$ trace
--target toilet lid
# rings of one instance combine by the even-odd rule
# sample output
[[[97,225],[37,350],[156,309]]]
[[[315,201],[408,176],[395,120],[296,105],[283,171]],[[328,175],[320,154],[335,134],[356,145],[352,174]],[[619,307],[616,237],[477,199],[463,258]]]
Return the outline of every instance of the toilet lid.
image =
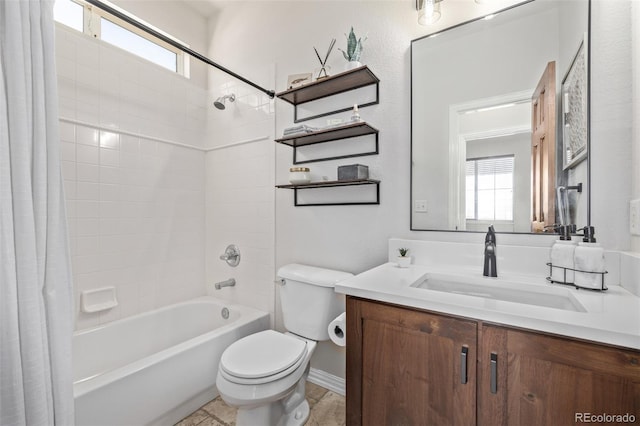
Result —
[[[243,379],[258,379],[276,375],[293,367],[297,368],[307,351],[306,342],[300,339],[271,330],[267,330],[242,338],[229,346],[222,355],[220,363],[220,369],[232,377]]]

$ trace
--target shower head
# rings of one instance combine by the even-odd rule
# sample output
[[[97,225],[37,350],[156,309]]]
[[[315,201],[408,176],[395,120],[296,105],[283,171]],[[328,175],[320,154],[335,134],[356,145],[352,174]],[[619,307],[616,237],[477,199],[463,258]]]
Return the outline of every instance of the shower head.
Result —
[[[227,99],[231,102],[235,102],[235,94],[230,94],[232,95],[227,95],[219,97],[213,104],[216,108],[220,110],[224,110],[226,108],[225,103]]]

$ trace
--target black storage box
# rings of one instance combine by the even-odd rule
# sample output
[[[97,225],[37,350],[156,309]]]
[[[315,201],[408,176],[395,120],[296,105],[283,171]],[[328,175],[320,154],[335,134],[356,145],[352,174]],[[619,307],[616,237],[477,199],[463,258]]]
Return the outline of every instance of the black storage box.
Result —
[[[369,166],[358,164],[339,166],[337,172],[338,180],[346,180],[367,179],[369,178],[368,167]]]

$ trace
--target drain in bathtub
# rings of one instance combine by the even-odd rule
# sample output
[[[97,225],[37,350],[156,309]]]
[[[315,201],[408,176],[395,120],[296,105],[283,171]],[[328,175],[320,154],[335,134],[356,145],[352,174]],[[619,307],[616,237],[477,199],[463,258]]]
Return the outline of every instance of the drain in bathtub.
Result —
[[[224,319],[228,319],[229,317],[229,312],[228,308],[224,307],[221,312],[221,314]]]

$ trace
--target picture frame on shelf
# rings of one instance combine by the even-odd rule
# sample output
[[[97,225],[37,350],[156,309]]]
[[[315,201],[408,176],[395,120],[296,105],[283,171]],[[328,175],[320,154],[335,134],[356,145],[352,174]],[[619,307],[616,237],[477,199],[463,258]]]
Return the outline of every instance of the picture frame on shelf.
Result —
[[[302,73],[298,74],[289,75],[287,79],[287,90],[297,88],[309,83],[312,82],[312,73]]]
[[[581,42],[573,59],[562,81],[561,94],[563,137],[562,142],[563,170],[569,169],[574,167],[587,157],[588,153],[587,134],[588,71],[587,42],[586,36]]]

